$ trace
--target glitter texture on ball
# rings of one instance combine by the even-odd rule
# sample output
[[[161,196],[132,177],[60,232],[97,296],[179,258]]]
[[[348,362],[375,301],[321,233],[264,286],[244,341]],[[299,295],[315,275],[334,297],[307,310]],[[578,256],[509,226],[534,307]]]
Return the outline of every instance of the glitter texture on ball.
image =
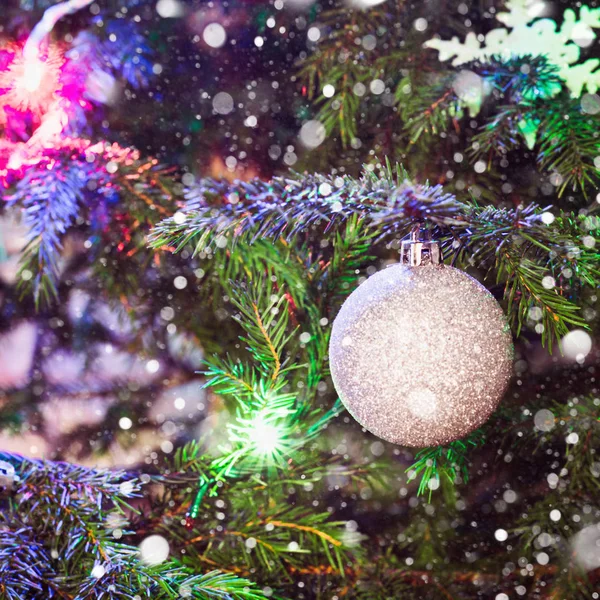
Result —
[[[333,381],[343,403],[355,419],[368,430],[383,439],[400,445],[419,447],[444,444],[464,436],[485,422],[502,398],[512,372],[513,347],[511,334],[501,307],[487,289],[462,271],[444,265],[429,265],[414,267],[398,264],[376,273],[351,294],[342,307],[333,325],[330,346],[330,364]]]

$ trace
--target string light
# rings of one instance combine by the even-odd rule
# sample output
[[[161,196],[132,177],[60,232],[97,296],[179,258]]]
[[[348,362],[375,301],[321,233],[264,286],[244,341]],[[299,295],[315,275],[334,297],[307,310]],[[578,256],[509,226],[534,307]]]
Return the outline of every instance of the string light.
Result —
[[[234,445],[235,451],[219,467],[230,469],[234,467],[243,471],[247,467],[254,469],[264,467],[268,468],[282,467],[286,464],[293,450],[297,447],[298,441],[293,435],[295,424],[294,416],[296,401],[294,394],[286,393],[279,389],[275,389],[259,382],[254,394],[244,403],[240,403],[240,409],[234,421],[228,424],[230,442]]]
[[[44,43],[56,24],[63,16],[74,13],[90,4],[94,0],[70,0],[48,8],[40,21],[32,30],[24,46],[13,45],[7,48],[9,54],[13,54],[13,59],[0,73],[0,88],[4,91],[0,108],[0,125],[6,124],[10,109],[30,114],[38,126],[28,140],[2,144],[0,148],[0,184],[9,175],[26,167],[37,164],[42,160],[47,149],[65,147],[61,137],[69,121],[69,112],[76,106],[87,107],[87,102],[82,99],[83,90],[79,96],[72,86],[68,96],[61,81],[62,70],[66,60],[62,51],[56,44],[50,44],[45,48]]]
[[[61,95],[62,87],[60,80],[61,69],[64,63],[62,52],[55,46],[49,46],[43,62],[37,55],[27,57],[21,47],[16,45],[11,45],[8,49],[15,57],[5,70],[0,71],[0,89],[6,90],[2,96],[2,106],[21,111],[30,111],[37,121],[43,122],[45,115],[50,111]],[[6,123],[7,114],[5,109],[0,109],[0,123]]]
[[[282,428],[271,422],[266,414],[258,413],[247,425],[248,438],[253,445],[256,454],[264,456],[274,456],[282,450],[283,446]]]
[[[27,92],[32,93],[38,90],[41,84],[44,72],[44,65],[37,57],[30,61],[26,62],[23,76],[15,82],[15,89],[23,88]]]

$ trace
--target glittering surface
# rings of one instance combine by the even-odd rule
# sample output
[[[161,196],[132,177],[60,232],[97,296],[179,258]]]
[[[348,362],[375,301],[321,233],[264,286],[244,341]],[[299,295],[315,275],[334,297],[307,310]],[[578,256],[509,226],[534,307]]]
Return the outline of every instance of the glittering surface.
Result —
[[[395,265],[375,274],[350,295],[342,307],[333,325],[329,352],[331,371],[336,389],[345,406],[357,421],[377,436],[400,445],[421,447],[442,444],[462,437],[486,421],[502,397],[512,372],[513,345],[509,328],[501,308],[485,287],[463,272],[448,266],[425,266],[413,268]]]

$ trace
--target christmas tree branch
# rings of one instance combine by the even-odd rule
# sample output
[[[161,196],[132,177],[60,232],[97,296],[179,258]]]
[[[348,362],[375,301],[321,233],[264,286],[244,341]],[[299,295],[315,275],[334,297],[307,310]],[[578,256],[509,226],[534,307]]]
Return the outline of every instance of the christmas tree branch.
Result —
[[[155,160],[141,160],[137,152],[112,144],[92,144],[85,140],[74,140],[66,138],[56,147],[49,148],[5,196],[9,207],[19,207],[23,209],[25,224],[28,230],[27,243],[22,255],[19,276],[19,287],[24,292],[32,291],[38,307],[56,299],[58,278],[64,267],[61,253],[63,236],[77,223],[89,218],[91,235],[105,242],[101,252],[106,253],[113,247],[115,253],[130,257],[144,248],[146,230],[161,218],[174,212],[177,192],[181,193],[181,187],[171,170],[160,167]],[[105,226],[110,217],[116,227],[110,231],[111,239],[106,239],[109,234]],[[126,206],[117,204],[120,193],[126,202]],[[107,269],[97,269],[104,274]]]
[[[414,463],[407,470],[409,476],[408,481],[419,478],[418,495],[428,493],[429,501],[433,491],[441,486],[441,479],[445,478],[449,483],[454,484],[459,476],[465,483],[468,479],[469,450],[483,444],[483,435],[481,431],[477,430],[463,440],[458,440],[447,445],[428,448],[417,452]]]
[[[579,190],[587,198],[587,190],[597,188],[600,180],[600,170],[597,164],[597,158],[600,152],[600,141],[596,134],[600,125],[599,114],[590,115],[585,113],[577,102],[570,100],[560,104],[553,110],[544,107],[540,128],[544,133],[539,149],[538,162],[544,170],[558,174],[560,178],[556,183],[561,194],[567,190],[574,192]]]
[[[24,223],[28,230],[27,243],[24,249],[18,276],[21,289],[31,289],[37,305],[48,303],[57,296],[56,286],[60,268],[61,237],[74,222],[80,211],[81,207],[83,181],[78,171],[62,163],[55,171],[38,171],[31,169],[19,183],[10,200],[11,205],[20,204],[24,211]]]
[[[196,254],[208,247],[246,238],[250,241],[265,237],[276,239],[282,236],[288,240],[298,235],[305,236],[318,230],[325,234],[338,228],[353,215],[364,217],[364,227],[376,227],[381,238],[390,238],[404,231],[415,220],[426,219],[438,225],[455,223],[462,205],[438,186],[413,185],[409,180],[397,182],[367,174],[360,179],[327,177],[323,175],[297,175],[292,178],[276,178],[270,182],[255,181],[244,183],[231,184],[206,180],[190,192],[191,204],[181,217],[173,217],[160,222],[150,235],[150,243],[153,248],[169,247],[177,251],[192,243]],[[235,198],[234,204],[227,200],[230,196]]]
[[[268,278],[261,282],[256,280],[251,286],[244,286],[239,283],[233,285],[233,305],[241,312],[236,319],[245,331],[247,336],[240,339],[247,344],[255,363],[266,370],[264,374],[273,382],[286,373],[285,362],[283,355],[284,349],[294,334],[293,330],[288,333],[289,314],[286,304],[287,300],[284,292],[277,294]]]
[[[32,597],[59,598],[101,598],[111,589],[111,598],[130,599],[137,592],[147,597],[173,599],[181,597],[182,591],[187,588],[189,597],[206,600],[228,597],[239,600],[248,599],[257,600],[265,597],[249,581],[217,571],[199,574],[174,560],[168,560],[155,567],[140,560],[138,546],[115,542],[122,537],[132,537],[135,533],[127,529],[129,516],[135,516],[128,503],[141,495],[140,484],[121,471],[97,471],[73,465],[32,460],[1,452],[0,459],[13,465],[17,479],[6,509],[0,515],[0,592],[11,600],[25,600]]]
[[[422,169],[424,160],[430,164],[429,147],[449,137],[462,142],[471,166],[486,156],[491,170],[494,155],[505,161],[508,152],[533,150],[537,165],[544,174],[558,173],[557,189],[560,195],[570,188],[585,198],[598,182],[598,170],[592,161],[598,154],[600,141],[592,133],[598,128],[598,113],[590,114],[582,110],[579,101],[568,98],[566,86],[559,69],[546,55],[522,54],[510,57],[495,55],[476,61],[462,62],[459,69],[442,69],[434,55],[423,51],[421,38],[403,31],[402,47],[398,47],[394,27],[376,27],[383,13],[399,27],[404,18],[402,3],[389,5],[370,10],[368,19],[352,11],[344,16],[336,9],[324,12],[320,19],[333,30],[304,61],[299,73],[318,112],[317,116],[328,134],[339,132],[342,146],[346,146],[354,138],[380,155],[382,145],[388,156],[395,152],[409,164]],[[363,123],[391,123],[392,144],[382,144]],[[353,41],[370,37],[378,41],[368,52],[369,62],[364,60],[365,50]],[[385,91],[370,93],[368,87],[373,79],[373,71],[385,86]],[[325,83],[330,85],[327,96],[320,93]],[[439,171],[448,167],[440,164],[433,167]],[[340,47],[340,39],[348,41],[345,48]],[[452,170],[462,169],[457,163]]]
[[[587,246],[586,222],[576,219],[569,213],[559,213],[555,216],[535,205],[520,209],[500,209],[459,202],[439,188],[415,185],[405,179],[399,181],[391,169],[380,177],[367,174],[358,180],[347,178],[337,187],[337,179],[320,176],[298,176],[294,179],[276,179],[270,183],[257,182],[228,185],[207,181],[191,193],[191,208],[184,211],[181,217],[172,217],[159,223],[151,234],[151,245],[156,248],[169,247],[180,250],[190,243],[196,252],[205,252],[211,245],[228,246],[234,255],[236,246],[244,246],[260,238],[293,240],[318,230],[324,235],[338,236],[349,227],[382,245],[400,236],[414,220],[429,221],[439,228],[447,244],[450,256],[456,253],[464,266],[474,264],[489,271],[504,284],[509,316],[518,335],[533,305],[543,311],[544,342],[549,344],[564,335],[569,325],[585,327],[585,322],[576,315],[579,306],[564,293],[566,284],[561,275],[566,267],[582,274],[583,285],[591,285],[600,280],[600,272],[595,265],[595,252]],[[549,285],[548,276],[554,277],[555,284]],[[227,201],[231,196],[236,199],[233,205]]]
[[[459,119],[462,115],[460,101],[452,87],[452,78],[446,74],[438,74],[434,75],[420,73],[412,77],[407,77],[400,81],[396,90],[396,97],[401,107],[401,117],[404,124],[404,128],[409,138],[409,144],[413,145],[420,141],[430,143],[441,132],[447,130],[453,119]]]
[[[256,279],[244,285],[234,284],[230,287],[232,303],[240,312],[236,318],[246,335],[239,337],[246,345],[255,366],[217,359],[209,368],[207,386],[216,388],[221,393],[232,398],[236,417],[228,426],[231,449],[213,462],[213,468],[219,472],[219,476],[236,476],[240,473],[250,472],[261,473],[264,469],[285,468],[289,458],[318,435],[335,412],[310,415],[311,396],[286,392],[295,370],[307,370],[301,359],[289,366],[285,354],[298,357],[298,332],[289,326],[288,300],[285,292],[274,288],[274,276],[268,276],[264,279]],[[315,417],[319,420],[316,427]]]
[[[521,123],[526,123],[528,118],[537,118],[537,113],[532,117],[527,105],[519,104],[517,105],[506,105],[498,107],[497,114],[490,118],[478,131],[472,138],[472,142],[469,154],[474,159],[486,159],[489,170],[494,158],[500,156],[506,156],[509,152],[518,148],[522,140]]]
[[[559,211],[555,214],[533,205],[513,210],[482,207],[472,204],[466,208],[465,219],[470,225],[465,232],[456,234],[461,243],[456,245],[457,257],[462,265],[475,264],[495,271],[497,281],[504,284],[509,318],[518,336],[527,318],[531,316],[532,306],[541,309],[542,341],[551,348],[553,342],[565,334],[569,326],[586,327],[586,322],[578,315],[579,305],[572,300],[570,274],[574,272],[580,273],[581,285],[593,285],[600,280],[600,270],[597,265],[597,254],[589,243],[589,235],[596,223],[584,217],[574,218],[572,214]]]

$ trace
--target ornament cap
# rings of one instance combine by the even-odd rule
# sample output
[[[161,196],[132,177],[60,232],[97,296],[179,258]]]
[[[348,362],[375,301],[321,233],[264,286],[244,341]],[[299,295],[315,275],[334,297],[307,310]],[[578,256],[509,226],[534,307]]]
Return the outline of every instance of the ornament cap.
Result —
[[[438,265],[442,264],[442,253],[439,243],[431,238],[431,232],[426,229],[421,230],[421,224],[416,224],[412,229],[408,238],[402,241],[400,252],[400,262],[413,267],[427,265]]]

